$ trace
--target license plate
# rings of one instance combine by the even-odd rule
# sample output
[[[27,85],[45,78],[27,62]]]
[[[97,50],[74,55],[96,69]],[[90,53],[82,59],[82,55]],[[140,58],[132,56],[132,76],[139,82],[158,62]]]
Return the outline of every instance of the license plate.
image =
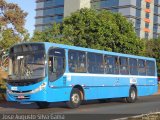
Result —
[[[18,96],[18,99],[24,99],[26,97],[22,96]]]

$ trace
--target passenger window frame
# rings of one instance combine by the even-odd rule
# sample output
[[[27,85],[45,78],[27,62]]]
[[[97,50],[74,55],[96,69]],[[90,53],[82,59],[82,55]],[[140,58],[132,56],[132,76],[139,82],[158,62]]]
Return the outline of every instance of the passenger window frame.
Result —
[[[47,66],[48,70],[47,68],[48,72],[48,78],[50,82],[53,82],[57,80],[63,76],[66,70],[66,50],[64,48],[56,47],[52,47],[50,48],[49,49],[47,55],[48,55],[47,64],[48,62]],[[60,66],[63,68],[61,72],[61,74],[57,75],[57,77],[54,78],[54,74],[56,76],[56,74],[59,74],[55,72],[49,70],[49,66],[50,58],[52,58],[52,68],[54,64],[54,62],[53,64],[55,57],[57,60],[57,57],[61,58],[63,61],[63,65]],[[63,50],[63,57],[55,56],[52,54],[50,54],[50,51],[54,50],[53,51],[55,50],[53,49],[59,49]],[[59,65],[58,63],[57,66],[57,70],[59,66]],[[53,76],[49,76],[52,74]],[[56,61],[59,62],[59,60]]]
[[[85,51],[75,50],[70,49],[69,51],[68,49],[68,68],[69,72],[74,73],[86,73],[87,71],[87,61],[86,63],[87,56]],[[72,59],[76,59],[71,62],[71,57],[70,59],[71,55],[72,53],[73,55],[76,54],[76,57]],[[84,59],[85,60],[80,61],[80,59],[83,55]],[[72,66],[74,67],[71,67]]]

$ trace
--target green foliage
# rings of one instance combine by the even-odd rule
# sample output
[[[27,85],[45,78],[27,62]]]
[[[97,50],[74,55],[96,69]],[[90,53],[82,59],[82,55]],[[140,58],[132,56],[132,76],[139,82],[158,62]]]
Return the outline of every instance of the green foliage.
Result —
[[[4,0],[0,0],[0,23],[1,23],[0,25],[2,26],[6,26],[8,24],[12,24],[14,28],[17,32],[24,32],[24,27],[23,27],[25,23],[25,18],[27,15],[27,13],[22,10],[21,9],[17,4],[9,3],[8,3]]]
[[[20,41],[20,39],[16,34],[15,36],[12,30],[13,29],[6,29],[8,30],[4,30],[2,34],[3,38],[0,42],[0,46],[4,49],[6,50],[8,48],[19,41]]]
[[[160,37],[156,39],[147,40],[146,43],[146,56],[147,56],[151,57],[156,58],[157,62],[158,69],[159,69],[158,73],[160,74]]]
[[[15,43],[22,41],[27,41],[29,37],[29,35],[25,29],[24,30],[25,19],[26,15],[27,17],[27,13],[22,10],[21,9],[17,4],[9,3],[8,3],[4,0],[0,0],[0,47],[4,49],[6,49]]]
[[[78,11],[72,14],[68,17],[64,18],[62,24],[55,24],[50,28],[49,28],[42,32],[35,32],[34,36],[32,40],[33,41],[41,41],[50,42],[61,43],[78,46],[97,49],[118,52],[134,54],[141,54],[141,51],[145,50],[144,49],[144,43],[138,38],[137,37],[133,27],[132,23],[127,20],[126,18],[121,15],[117,13],[112,13],[108,11],[104,10],[100,11],[97,11],[90,9],[85,8],[85,9],[78,10]]]
[[[48,28],[44,31],[43,32],[37,31],[34,32],[34,35],[31,39],[31,41],[38,42],[43,42],[41,41],[46,42],[53,42],[57,43],[61,43],[65,42],[60,40],[62,39],[60,39],[62,35],[61,36],[60,29],[60,24],[56,24],[57,23],[53,24],[50,28]]]
[[[160,62],[160,38],[157,39],[147,40],[146,43],[146,55],[152,57],[157,58],[158,61],[158,58]]]

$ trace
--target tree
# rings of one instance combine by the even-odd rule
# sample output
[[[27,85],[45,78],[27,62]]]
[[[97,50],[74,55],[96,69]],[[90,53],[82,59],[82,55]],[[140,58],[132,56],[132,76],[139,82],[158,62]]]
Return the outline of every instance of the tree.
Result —
[[[157,66],[159,70],[159,75],[160,73],[160,37],[156,39],[147,40],[146,43],[146,56],[156,58],[157,64]]]
[[[0,29],[1,33],[0,46],[1,47],[5,49],[6,49],[15,43],[20,42],[20,41],[28,39],[28,34],[26,30],[24,29],[25,19],[26,15],[27,17],[27,13],[22,10],[21,9],[17,4],[9,3],[8,3],[4,0],[0,0]]]
[[[3,46],[4,49],[6,49],[16,43],[20,41],[20,38],[18,36],[14,35],[12,29],[8,29],[4,31],[3,30],[2,37],[3,35],[3,39],[4,40],[0,41],[0,45]]]
[[[127,20],[126,18],[121,15],[117,13],[112,13],[108,11],[104,10],[100,11],[97,11],[90,9],[85,8],[85,9],[78,10],[78,11],[72,14],[68,17],[64,18],[62,24],[55,24],[50,28],[39,34],[42,34],[38,37],[43,41],[61,43],[78,46],[97,49],[118,52],[136,54],[140,54],[142,50],[143,51],[144,47],[144,43],[137,37],[133,27],[132,23]],[[56,35],[56,40],[55,38]]]
[[[62,43],[62,41],[60,41],[60,39],[62,35],[60,32],[60,24],[53,23],[55,24],[51,25],[51,27],[44,29],[46,30],[42,32],[40,31],[35,31],[33,37],[32,36],[31,41],[38,42],[43,42],[41,41],[45,42],[49,42]]]
[[[158,60],[159,59],[160,61],[160,38],[156,39],[154,39],[148,40],[146,42],[146,56],[153,57],[157,59]]]

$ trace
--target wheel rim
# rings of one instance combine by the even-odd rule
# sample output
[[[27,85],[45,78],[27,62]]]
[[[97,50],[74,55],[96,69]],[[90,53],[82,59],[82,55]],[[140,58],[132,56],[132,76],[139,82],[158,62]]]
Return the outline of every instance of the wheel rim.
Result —
[[[72,102],[76,104],[78,104],[80,100],[80,98],[78,94],[73,94],[72,97]]]
[[[131,99],[134,100],[136,96],[136,94],[134,90],[132,90],[131,93]]]

